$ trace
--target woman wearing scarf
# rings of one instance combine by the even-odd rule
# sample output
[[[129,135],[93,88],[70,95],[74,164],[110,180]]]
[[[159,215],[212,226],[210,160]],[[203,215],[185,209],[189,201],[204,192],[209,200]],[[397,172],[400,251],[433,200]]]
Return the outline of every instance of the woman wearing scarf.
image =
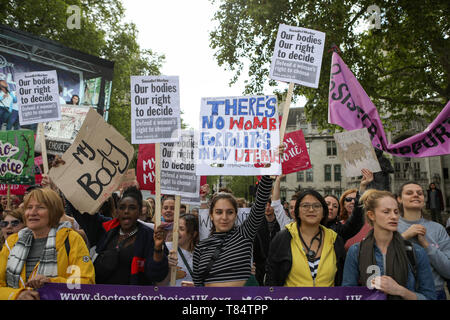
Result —
[[[76,282],[82,284],[94,284],[95,275],[93,265],[89,257],[89,252],[83,239],[76,231],[72,230],[69,222],[60,222],[60,218],[65,214],[62,200],[57,193],[48,188],[32,190],[25,198],[24,202],[25,214],[24,213],[26,227],[15,234],[9,236],[0,254],[0,300],[14,299],[27,300],[34,300],[39,299],[39,294],[36,290],[48,282],[59,283],[67,283],[69,278],[71,283]],[[73,266],[79,267],[79,278],[74,279],[74,275],[70,271],[74,268],[67,268]]]
[[[394,195],[387,191],[380,191],[372,189],[367,191],[361,198],[364,208],[367,220],[373,227],[364,240],[350,247],[345,262],[342,286],[366,286],[380,290],[387,294],[388,300],[417,300],[436,299],[432,273],[428,258],[423,248],[405,241],[397,231],[398,224],[400,215],[397,202]]]

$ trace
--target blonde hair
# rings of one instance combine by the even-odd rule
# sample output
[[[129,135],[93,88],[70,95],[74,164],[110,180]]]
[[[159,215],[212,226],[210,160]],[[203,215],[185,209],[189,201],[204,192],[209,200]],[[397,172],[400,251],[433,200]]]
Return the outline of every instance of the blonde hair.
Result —
[[[367,213],[370,211],[374,212],[376,208],[377,208],[379,204],[379,200],[386,197],[390,197],[395,200],[396,204],[397,202],[395,195],[388,191],[382,191],[374,189],[368,189],[360,198],[360,204],[362,204],[365,212],[365,218],[368,222],[373,228],[373,221],[368,218]]]
[[[29,202],[33,199],[39,203],[44,204],[48,210],[49,216],[49,227],[55,227],[58,225],[61,218],[64,214],[64,209],[63,202],[60,196],[56,192],[49,188],[36,188],[26,195],[24,199],[24,211],[26,212]]]
[[[142,200],[143,207],[147,208],[147,212],[149,220],[151,220],[153,218],[154,212],[152,204],[148,201],[146,200]]]

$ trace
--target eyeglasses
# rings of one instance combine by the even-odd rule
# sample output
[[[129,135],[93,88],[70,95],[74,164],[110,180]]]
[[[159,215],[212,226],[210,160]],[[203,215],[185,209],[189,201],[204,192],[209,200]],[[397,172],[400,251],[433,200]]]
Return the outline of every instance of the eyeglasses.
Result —
[[[357,199],[353,197],[346,197],[343,199],[347,202],[355,201]]]
[[[305,204],[300,204],[300,207],[301,209],[307,211],[305,210],[310,210],[312,208],[316,211],[324,207],[322,205],[321,203],[316,203],[312,204],[304,203]]]
[[[18,226],[21,222],[18,220],[6,221],[4,220],[0,222],[0,227],[3,228],[9,227],[8,226],[10,223],[12,227],[14,227]]]

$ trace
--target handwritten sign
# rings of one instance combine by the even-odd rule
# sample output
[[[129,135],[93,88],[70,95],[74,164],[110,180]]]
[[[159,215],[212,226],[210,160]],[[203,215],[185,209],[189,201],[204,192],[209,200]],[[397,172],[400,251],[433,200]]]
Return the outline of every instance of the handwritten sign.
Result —
[[[295,83],[305,86],[314,88],[318,88],[324,46],[325,44],[325,33],[307,28],[297,27],[280,24],[278,32],[271,65],[269,77],[276,80]]]
[[[361,176],[361,169],[366,168],[375,173],[381,171],[381,168],[377,159],[367,128],[340,133],[335,133],[334,137],[337,147],[337,153],[339,158],[344,165],[344,170],[347,177]]]
[[[30,130],[11,130],[9,131],[0,131],[0,183],[8,184],[29,185],[35,183],[34,162],[34,133]]]
[[[176,76],[131,76],[131,116],[132,144],[143,144],[165,142],[174,142],[179,140],[180,122],[179,89],[179,78]]]
[[[245,96],[241,97],[209,98],[202,98],[200,121],[201,128],[198,133],[198,154],[197,175],[256,175],[260,174],[277,175],[282,171],[278,154],[278,147],[280,142],[279,133],[279,119],[277,109],[277,100],[275,96]]]
[[[107,124],[95,110],[90,109],[84,122],[72,146],[63,154],[62,158],[66,164],[61,166],[52,168],[49,172],[50,177],[67,198],[79,211],[94,214],[101,204],[117,190],[121,181],[129,166],[134,153],[133,147],[111,125]]]
[[[16,76],[19,112],[19,121],[21,125],[25,125],[43,122],[53,121],[61,119],[59,100],[58,85],[57,74],[55,70],[50,71],[43,71],[23,73],[18,73]]]

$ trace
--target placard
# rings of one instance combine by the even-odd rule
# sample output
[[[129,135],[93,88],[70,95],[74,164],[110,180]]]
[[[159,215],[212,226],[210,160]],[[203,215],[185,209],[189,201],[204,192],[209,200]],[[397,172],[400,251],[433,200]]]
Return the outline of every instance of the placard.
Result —
[[[277,110],[277,100],[275,96],[245,96],[241,97],[202,98],[200,117],[200,129],[198,133],[198,152],[197,175],[279,175],[282,171],[278,151],[280,142],[279,131],[279,118]]]
[[[179,80],[178,76],[131,76],[131,122],[132,144],[144,144],[166,142],[174,142],[179,140],[180,123]]]
[[[22,73],[16,75],[17,94],[19,111],[19,119],[20,125],[26,125],[44,122],[60,120],[61,118],[60,105],[59,99],[57,74],[55,70],[50,71],[45,71]]]
[[[336,142],[338,158],[344,165],[344,170],[346,177],[362,176],[361,170],[365,168],[371,170],[373,173],[382,171],[377,158],[368,132],[366,128],[333,134]]]
[[[325,33],[310,29],[280,24],[277,35],[276,42],[272,58],[269,77],[273,79],[288,82],[292,82],[301,85],[314,88],[318,88],[324,47],[325,43]]]
[[[118,188],[123,176],[126,172],[134,154],[134,149],[116,129],[107,123],[94,109],[90,109],[82,126],[74,142],[62,157],[66,164],[51,168],[49,176],[75,208],[83,213],[94,214],[104,201],[108,199]]]

